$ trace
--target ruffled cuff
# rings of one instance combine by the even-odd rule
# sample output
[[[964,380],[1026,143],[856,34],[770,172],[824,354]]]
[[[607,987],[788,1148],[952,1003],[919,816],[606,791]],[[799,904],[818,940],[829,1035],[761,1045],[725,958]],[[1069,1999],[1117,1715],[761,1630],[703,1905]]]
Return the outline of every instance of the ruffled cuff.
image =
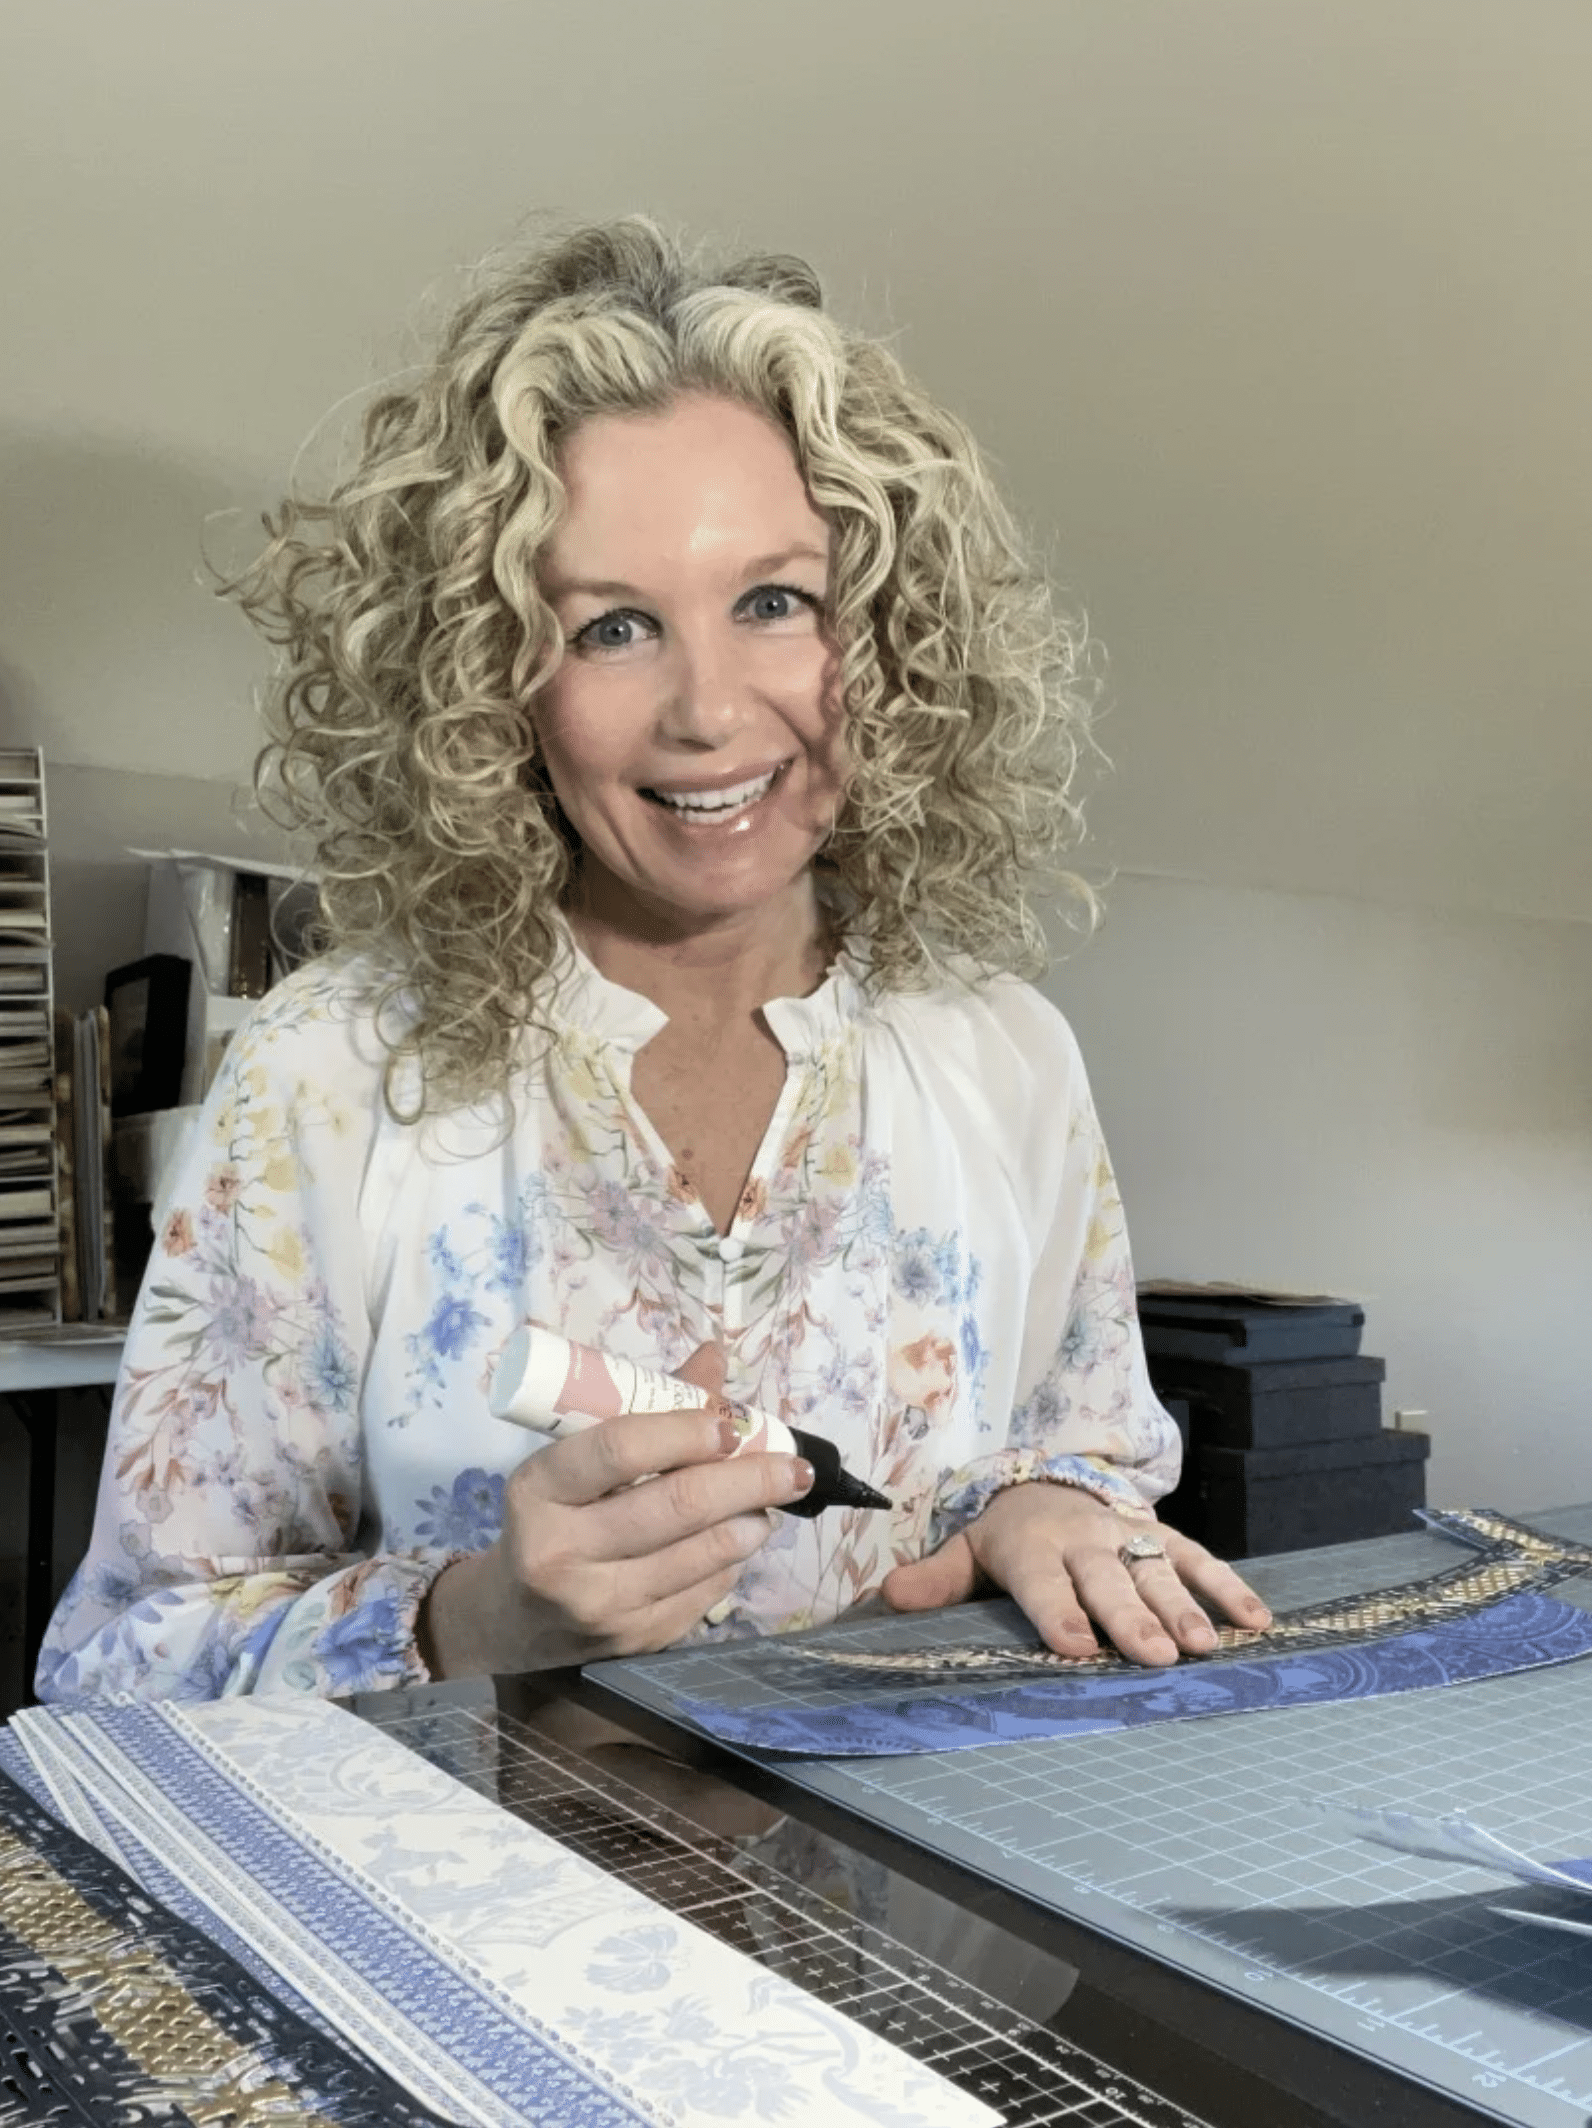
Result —
[[[259,1692],[306,1692],[329,1697],[431,1682],[430,1673],[419,1654],[416,1638],[419,1610],[436,1579],[462,1552],[440,1551],[377,1555],[323,1580],[295,1606],[266,1654],[254,1689]]]
[[[1015,1485],[1038,1482],[1068,1485],[1086,1491],[1123,1516],[1144,1521],[1154,1520],[1153,1513],[1128,1471],[1106,1458],[1074,1454],[1046,1454],[1037,1450],[1005,1450],[948,1473],[938,1490],[930,1522],[929,1549],[935,1549],[981,1514],[996,1494]]]

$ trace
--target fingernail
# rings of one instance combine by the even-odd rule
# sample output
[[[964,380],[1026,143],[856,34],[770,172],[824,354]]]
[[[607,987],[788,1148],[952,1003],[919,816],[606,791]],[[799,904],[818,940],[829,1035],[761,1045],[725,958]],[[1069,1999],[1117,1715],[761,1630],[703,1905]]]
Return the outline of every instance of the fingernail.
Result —
[[[813,1466],[806,1459],[796,1458],[791,1461],[789,1484],[793,1494],[798,1495],[806,1493],[814,1483],[816,1474]]]
[[[1207,1620],[1197,1614],[1193,1614],[1184,1619],[1182,1628],[1186,1641],[1198,1646],[1207,1647],[1216,1645],[1217,1635]]]
[[[723,1416],[718,1423],[718,1439],[721,1454],[728,1456],[734,1453],[741,1444],[742,1437],[733,1418]]]

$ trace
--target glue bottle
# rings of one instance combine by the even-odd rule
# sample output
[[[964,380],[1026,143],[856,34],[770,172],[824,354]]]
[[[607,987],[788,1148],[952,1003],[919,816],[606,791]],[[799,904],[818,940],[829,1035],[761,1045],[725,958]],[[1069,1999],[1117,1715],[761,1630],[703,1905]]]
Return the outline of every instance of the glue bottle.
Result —
[[[508,1339],[496,1366],[488,1400],[492,1415],[556,1439],[590,1428],[607,1419],[636,1412],[704,1409],[731,1420],[740,1438],[732,1453],[779,1452],[805,1457],[815,1471],[814,1483],[801,1498],[783,1504],[783,1512],[810,1519],[829,1507],[890,1508],[889,1499],[845,1470],[833,1442],[674,1377],[573,1341],[534,1323],[520,1328]]]

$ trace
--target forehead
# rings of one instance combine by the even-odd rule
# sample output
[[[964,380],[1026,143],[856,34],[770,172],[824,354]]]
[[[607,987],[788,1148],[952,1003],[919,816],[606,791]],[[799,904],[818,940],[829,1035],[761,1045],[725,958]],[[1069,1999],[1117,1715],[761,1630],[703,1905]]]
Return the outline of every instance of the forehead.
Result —
[[[566,442],[559,459],[567,496],[566,508],[546,554],[554,577],[573,575],[601,559],[606,570],[631,556],[646,559],[731,558],[737,549],[756,553],[790,543],[827,545],[827,524],[810,502],[789,438],[772,419],[738,401],[693,394],[656,413],[599,416],[581,425]]]

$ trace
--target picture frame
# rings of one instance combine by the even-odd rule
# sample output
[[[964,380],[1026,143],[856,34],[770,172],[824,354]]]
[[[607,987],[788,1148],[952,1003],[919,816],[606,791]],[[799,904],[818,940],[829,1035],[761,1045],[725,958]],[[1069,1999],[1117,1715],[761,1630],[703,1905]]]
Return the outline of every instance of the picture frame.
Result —
[[[181,1100],[192,964],[187,958],[170,954],[153,954],[109,972],[105,979],[104,1000],[109,1018],[111,1113],[116,1118],[177,1106]]]

